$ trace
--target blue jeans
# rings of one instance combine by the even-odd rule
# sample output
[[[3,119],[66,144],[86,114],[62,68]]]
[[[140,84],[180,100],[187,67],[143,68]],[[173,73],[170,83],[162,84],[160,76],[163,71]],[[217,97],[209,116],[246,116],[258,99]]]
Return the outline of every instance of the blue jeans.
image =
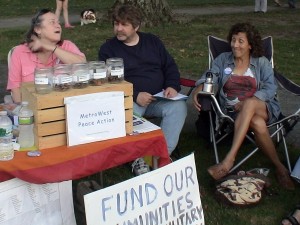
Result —
[[[139,106],[138,104],[134,103],[133,110],[135,114],[139,116],[150,117],[157,117],[161,118],[160,126],[164,134],[167,144],[169,155],[170,155],[177,145],[179,139],[180,133],[184,124],[187,113],[187,109],[186,102],[182,100],[175,101],[169,100],[156,100],[151,103],[146,107]]]

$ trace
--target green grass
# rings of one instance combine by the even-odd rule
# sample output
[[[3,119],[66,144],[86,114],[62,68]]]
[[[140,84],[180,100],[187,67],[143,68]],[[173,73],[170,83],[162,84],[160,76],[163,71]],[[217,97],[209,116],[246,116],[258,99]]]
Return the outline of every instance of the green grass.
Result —
[[[272,35],[274,43],[274,58],[276,69],[300,85],[300,44],[299,40],[300,30],[299,9],[291,10],[282,7],[280,10],[272,11],[262,15],[251,13],[199,16],[192,19],[187,23],[167,24],[163,26],[150,28],[142,28],[146,32],[151,32],[160,36],[167,48],[174,57],[180,69],[182,76],[196,78],[205,71],[208,65],[207,40],[207,35],[212,34],[225,39],[228,30],[231,25],[239,21],[249,21],[257,26],[263,36]],[[242,209],[236,209],[224,206],[216,201],[213,194],[214,184],[206,171],[207,167],[215,163],[211,147],[193,133],[182,133],[180,141],[180,149],[183,156],[195,151],[196,162],[206,225],[270,225],[279,224],[282,217],[286,215],[300,199],[299,184],[296,191],[286,191],[279,188],[275,179],[273,166],[260,151],[241,169],[249,169],[259,167],[266,167],[271,169],[270,177],[272,181],[271,191],[275,194],[271,196],[265,196],[259,206]],[[100,46],[106,39],[112,37],[112,28],[110,23],[101,21],[87,26],[78,26],[73,30],[63,30],[63,38],[72,40],[86,55],[88,60],[97,60],[97,53]],[[35,9],[43,5],[49,4],[49,7],[54,7],[55,0],[39,1],[28,0],[24,1],[16,1],[2,0],[0,4],[1,17],[9,17],[19,15],[32,15]],[[22,41],[27,28],[0,29],[0,63],[6,62],[7,53],[9,49]],[[210,5],[226,5],[241,4],[253,5],[254,1],[226,0],[220,1],[202,0],[195,0],[185,1],[173,0],[169,3],[174,7],[189,7]],[[133,177],[126,165],[104,171],[105,185],[108,186]],[[89,6],[95,7],[97,1],[74,0],[70,2],[71,11],[76,11]],[[292,164],[299,156],[299,147],[290,146]],[[101,10],[107,9],[112,1],[101,1]],[[223,156],[230,146],[222,143],[221,148]],[[247,144],[241,149],[240,155],[251,147]],[[88,177],[98,179],[97,175]]]
[[[262,36],[273,35],[274,49],[274,56],[275,66],[277,70],[296,82],[300,84],[300,64],[296,63],[300,58],[300,47],[299,43],[300,31],[300,21],[296,19],[299,14],[298,10],[290,10],[286,8],[282,8],[282,10],[272,11],[260,16],[253,13],[214,15],[206,16],[199,16],[186,23],[172,24],[165,24],[164,26],[141,29],[146,32],[151,32],[158,35],[165,42],[166,46],[175,59],[182,73],[182,76],[196,78],[207,68],[208,64],[207,41],[207,35],[212,34],[226,39],[227,31],[231,25],[237,21],[248,21],[254,24],[261,32]],[[63,30],[63,38],[73,40],[86,55],[88,60],[95,60],[97,57],[97,53],[100,46],[106,39],[112,37],[112,28],[110,23],[101,21],[96,24],[92,24],[88,26],[78,26],[73,30]],[[16,29],[0,29],[0,39],[1,43],[0,50],[0,61],[6,61],[7,53],[11,47],[22,41],[27,28],[20,28]]]
[[[19,0],[1,0],[0,5],[0,18],[18,16],[27,15],[31,15],[35,13],[39,8],[48,8],[55,9],[56,5],[55,0],[27,0],[23,1]],[[252,0],[242,0],[244,1],[236,0],[213,0],[215,1],[207,0],[168,0],[169,5],[174,8],[183,7],[198,7],[202,6],[223,5],[250,5],[254,4]],[[111,7],[114,1],[112,0],[69,0],[69,12],[79,12],[83,9],[92,8],[98,11],[104,11]]]

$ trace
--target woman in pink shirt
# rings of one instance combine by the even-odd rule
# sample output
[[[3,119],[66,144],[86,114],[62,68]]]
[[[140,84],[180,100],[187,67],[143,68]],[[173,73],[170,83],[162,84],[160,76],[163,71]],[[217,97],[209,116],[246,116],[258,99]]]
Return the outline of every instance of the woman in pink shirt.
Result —
[[[15,47],[12,54],[8,69],[8,80],[7,89],[11,91],[13,100],[16,104],[22,101],[20,87],[22,82],[34,81],[34,71],[36,67],[43,68],[48,67],[52,67],[57,64],[65,64],[82,63],[86,62],[85,56],[78,48],[75,44],[67,40],[61,40],[62,29],[57,17],[54,13],[47,9],[42,9],[32,19],[30,28],[26,35],[25,43]]]

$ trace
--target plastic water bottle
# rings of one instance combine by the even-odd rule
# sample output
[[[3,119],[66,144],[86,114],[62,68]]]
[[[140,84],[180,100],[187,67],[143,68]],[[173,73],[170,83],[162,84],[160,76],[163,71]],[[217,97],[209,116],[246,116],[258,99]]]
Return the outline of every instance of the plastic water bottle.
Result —
[[[14,152],[12,140],[12,123],[11,119],[7,116],[7,112],[5,111],[0,111],[0,161],[4,161],[11,160],[14,156]]]
[[[22,104],[21,108],[19,112],[18,118],[19,126],[19,131],[18,144],[19,142],[21,148],[29,148],[33,146],[34,144],[33,122],[33,112],[28,107],[28,102],[24,101]]]

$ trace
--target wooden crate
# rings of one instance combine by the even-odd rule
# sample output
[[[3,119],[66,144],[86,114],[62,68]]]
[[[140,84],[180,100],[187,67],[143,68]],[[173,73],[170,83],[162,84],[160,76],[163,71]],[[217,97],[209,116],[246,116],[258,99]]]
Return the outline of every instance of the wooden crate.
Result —
[[[65,92],[53,92],[44,95],[35,93],[34,85],[32,82],[24,83],[21,88],[22,94],[22,100],[29,102],[29,108],[33,110],[34,116],[34,124],[35,144],[38,149],[42,149],[60,146],[67,145],[66,126],[66,119],[65,112],[64,97],[76,96],[81,95],[101,92],[120,91],[124,91],[124,98],[126,129],[126,134],[132,133],[133,101],[133,87],[131,83],[124,81],[117,84],[107,84],[100,86],[91,86],[81,89],[71,89]]]

